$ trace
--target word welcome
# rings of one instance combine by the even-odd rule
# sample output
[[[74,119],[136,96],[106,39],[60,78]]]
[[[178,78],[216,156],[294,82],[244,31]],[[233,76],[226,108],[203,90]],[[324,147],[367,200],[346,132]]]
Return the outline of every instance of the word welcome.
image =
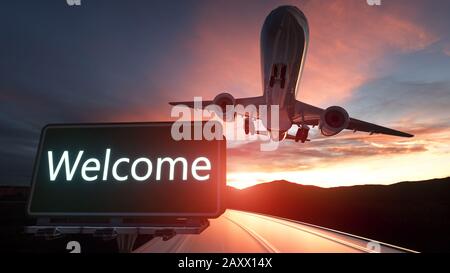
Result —
[[[110,172],[109,167],[112,163],[112,168],[111,173],[114,180],[119,181],[128,181],[130,176],[137,181],[145,181],[149,179],[153,172],[153,163],[149,158],[143,157],[138,158],[133,161],[126,157],[118,158],[115,162],[111,162],[111,149],[106,149],[105,155],[103,163],[98,158],[86,158],[81,165],[81,175],[82,179],[89,182],[99,180],[101,175],[101,180],[106,181]],[[60,173],[64,164],[64,173],[66,181],[71,181],[78,169],[83,157],[84,151],[82,150],[78,152],[74,161],[70,158],[69,151],[64,151],[59,159],[55,169],[53,151],[48,151],[48,161],[50,181],[55,181]],[[181,179],[185,181],[188,177],[188,161],[183,157],[178,157],[174,159],[169,157],[157,157],[155,181],[160,181],[162,176],[162,169],[168,169],[168,176],[170,181],[175,180],[175,166],[181,164],[182,175]],[[205,157],[198,157],[191,163],[191,173],[193,178],[199,181],[203,181],[208,180],[210,176],[209,172],[211,169],[211,163],[209,159]],[[130,174],[118,174],[118,168],[122,165],[128,167]],[[145,172],[142,175],[137,172],[138,167],[145,168]],[[165,164],[169,168],[162,168]],[[100,173],[101,169],[104,172]]]

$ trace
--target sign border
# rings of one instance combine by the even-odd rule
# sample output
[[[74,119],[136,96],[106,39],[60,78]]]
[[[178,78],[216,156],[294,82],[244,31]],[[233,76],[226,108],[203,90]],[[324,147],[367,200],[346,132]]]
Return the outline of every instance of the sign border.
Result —
[[[159,127],[170,126],[175,122],[169,121],[160,121],[158,122],[128,122],[106,123],[82,123],[60,124],[48,124],[42,128],[37,153],[35,157],[31,185],[31,189],[28,201],[27,212],[29,216],[34,216],[47,217],[54,216],[65,217],[67,216],[88,217],[92,216],[97,217],[196,217],[217,218],[226,210],[222,205],[222,191],[225,190],[226,184],[226,168],[222,169],[222,162],[219,162],[218,171],[219,180],[225,179],[224,180],[217,183],[217,204],[215,212],[199,213],[178,213],[172,212],[168,213],[124,212],[117,213],[113,212],[108,212],[104,213],[100,212],[35,212],[31,211],[31,206],[35,189],[36,180],[45,136],[48,129],[57,128],[69,128],[92,127],[115,127],[119,126],[124,127],[142,127],[155,126]],[[223,143],[218,145],[218,155],[220,160],[222,153],[225,157],[225,167],[226,165],[226,139],[224,135],[222,140],[217,140]],[[206,123],[203,121],[197,121],[191,122],[187,121],[184,123],[190,123],[191,125],[195,123]]]

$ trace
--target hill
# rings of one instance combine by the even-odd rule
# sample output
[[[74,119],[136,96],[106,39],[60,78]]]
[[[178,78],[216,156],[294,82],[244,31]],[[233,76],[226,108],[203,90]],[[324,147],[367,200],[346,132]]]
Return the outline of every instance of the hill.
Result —
[[[329,188],[302,185],[285,181],[276,181],[258,185],[241,190],[228,187],[226,205],[230,208],[268,214],[318,225],[420,251],[431,252],[450,251],[450,177],[417,182],[403,182],[391,185],[369,185]]]

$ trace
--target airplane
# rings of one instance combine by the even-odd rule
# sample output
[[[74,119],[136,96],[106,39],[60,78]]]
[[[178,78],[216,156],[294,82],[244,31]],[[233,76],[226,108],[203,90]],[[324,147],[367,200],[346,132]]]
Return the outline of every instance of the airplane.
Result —
[[[240,98],[234,98],[230,93],[220,93],[213,100],[203,101],[202,107],[214,104],[219,106],[225,114],[227,105],[240,105],[244,106],[253,105],[258,109],[261,104],[269,108],[273,105],[279,105],[279,119],[276,127],[269,117],[261,120],[269,135],[275,140],[289,139],[303,143],[309,141],[308,137],[310,126],[317,126],[322,134],[327,137],[336,135],[345,129],[366,132],[373,134],[383,134],[404,137],[413,137],[413,135],[360,120],[350,117],[347,111],[339,106],[331,106],[324,109],[296,100],[297,91],[303,70],[309,42],[309,29],[307,19],[301,10],[294,6],[280,6],[272,11],[266,18],[262,28],[260,41],[261,51],[261,63],[263,90],[263,96]],[[252,117],[245,116],[244,129],[246,134],[255,133],[255,128]],[[183,105],[194,108],[194,101],[186,101],[182,102],[170,102],[169,105]],[[295,136],[287,133],[292,126],[297,124],[298,128]]]

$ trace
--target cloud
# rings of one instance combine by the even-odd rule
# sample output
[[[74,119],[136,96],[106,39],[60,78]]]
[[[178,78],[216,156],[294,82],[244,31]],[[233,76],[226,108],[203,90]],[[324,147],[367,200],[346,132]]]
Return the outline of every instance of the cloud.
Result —
[[[379,72],[376,68],[380,66],[387,66],[389,62],[389,56],[408,53],[424,49],[438,39],[437,35],[414,21],[415,14],[407,13],[402,14],[397,11],[404,8],[400,5],[387,5],[387,7],[375,8],[367,6],[364,1],[311,1],[304,5],[305,14],[309,17],[311,38],[301,91],[301,98],[316,103],[343,101],[351,96],[353,91],[367,81],[372,79]]]
[[[272,152],[260,152],[260,142],[252,142],[228,149],[228,172],[232,173],[245,171],[264,172],[289,172],[296,171],[300,173],[306,170],[314,170],[348,162],[356,162],[360,159],[398,157],[404,155],[427,153],[445,153],[444,148],[450,146],[450,123],[431,124],[416,124],[410,123],[407,131],[416,135],[413,139],[400,138],[384,135],[369,135],[365,133],[354,133],[347,131],[332,137],[317,137],[304,144],[288,141],[282,142],[277,150]]]
[[[325,187],[361,184],[387,184],[406,180],[413,181],[435,177],[444,177],[449,175],[448,170],[450,147],[450,123],[434,124],[418,124],[410,123],[409,132],[415,134],[414,138],[399,138],[391,136],[344,132],[334,137],[315,138],[310,142],[303,144],[291,142],[284,142],[276,152],[260,152],[257,143],[251,143],[228,150],[228,184],[238,188],[242,188],[265,182],[281,179],[303,184],[315,185]]]
[[[449,44],[445,46],[443,50],[444,54],[447,54],[445,55],[450,56],[450,44]]]
[[[414,121],[414,123],[426,122],[430,125],[450,120],[450,113],[447,108],[450,103],[450,82],[447,78],[445,81],[419,81],[413,78],[408,80],[401,80],[396,78],[394,72],[392,76],[377,78],[367,82],[355,91],[354,95],[344,105],[349,112],[351,116],[369,121],[395,126],[403,126]],[[447,69],[450,69],[450,65]]]

